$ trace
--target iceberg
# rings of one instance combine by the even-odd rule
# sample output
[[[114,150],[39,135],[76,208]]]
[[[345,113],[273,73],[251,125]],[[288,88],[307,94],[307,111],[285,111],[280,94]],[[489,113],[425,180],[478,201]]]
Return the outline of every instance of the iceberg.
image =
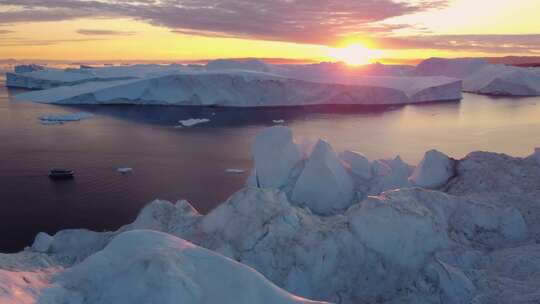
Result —
[[[462,79],[471,75],[488,66],[488,62],[482,59],[456,59],[434,58],[430,58],[422,61],[414,70],[414,74],[418,76],[438,76],[442,75]]]
[[[161,75],[180,71],[183,67],[175,64],[167,66],[157,65],[112,66],[108,67],[93,68],[84,66],[78,69],[69,68],[63,69],[48,68],[36,65],[27,65],[15,66],[14,72],[6,73],[6,86],[31,89],[47,89],[64,86],[69,86],[82,84],[88,82],[99,82],[146,78],[155,75]]]
[[[252,185],[264,188],[279,188],[286,185],[293,170],[300,162],[302,157],[299,148],[294,141],[292,132],[288,127],[276,126],[275,127],[267,128],[258,133],[252,148],[252,152],[254,161],[254,171]]]
[[[247,186],[231,196],[227,201],[205,215],[201,214],[187,201],[170,202],[157,200],[146,206],[132,223],[110,232],[94,232],[81,229],[60,231],[53,235],[40,233],[31,247],[17,254],[0,255],[0,300],[9,303],[89,303],[130,302],[249,303],[312,303],[304,298],[337,303],[527,303],[539,301],[540,247],[536,242],[540,237],[540,167],[536,153],[524,159],[488,152],[474,152],[461,159],[453,160],[437,151],[428,151],[420,164],[414,168],[399,158],[370,161],[372,178],[360,178],[343,166],[328,143],[320,140],[309,156],[299,154],[288,128],[275,126],[258,135],[255,146],[281,142],[292,147],[294,160],[273,176],[279,183],[262,188]],[[354,188],[354,192],[377,191],[393,184],[399,186],[369,196],[357,194],[345,205],[339,205],[341,197],[320,205],[316,194],[326,197],[326,192]],[[289,197],[297,185],[306,189],[305,204],[297,204]],[[284,151],[265,154],[254,148],[254,154],[266,161],[282,161]],[[430,178],[438,182],[437,191],[410,184],[409,179],[431,187]],[[317,214],[312,206],[331,209],[332,214]],[[350,162],[361,159],[358,153],[344,157]],[[452,164],[452,178],[447,178],[449,159]]]
[[[121,70],[110,68],[95,68],[72,71],[56,70],[48,70],[8,75],[8,85],[32,88],[42,86],[45,90],[21,93],[15,99],[47,103],[70,104],[125,104],[184,105],[246,107],[287,106],[327,104],[357,104],[361,105],[394,104],[402,104],[461,99],[461,80],[445,77],[351,76],[346,74],[334,77],[309,74],[291,74],[286,68],[274,67],[268,71],[240,69],[189,68],[153,67],[149,70],[135,67],[125,67]],[[35,84],[38,74],[29,84],[28,77],[36,73],[47,74],[48,80],[66,81],[53,85]],[[17,76],[26,79],[19,84],[15,85]]]
[[[368,159],[364,155],[359,152],[352,151],[346,150],[339,155],[340,159],[347,163],[353,173],[365,179],[370,179],[372,176],[372,170],[371,165]]]
[[[490,65],[477,72],[464,78],[463,91],[488,95],[511,96],[540,96],[540,68],[531,68],[515,67],[503,65]]]
[[[532,68],[509,66],[501,64],[488,64],[486,61],[478,59],[452,59],[432,58],[426,60],[419,64],[415,70],[414,74],[421,76],[442,76],[455,77],[463,80],[463,90],[466,92],[488,95],[509,96],[540,96],[540,68]]]
[[[319,214],[333,214],[337,211],[346,209],[351,205],[354,193],[354,183],[352,179],[340,162],[331,146],[323,140],[319,140],[306,163],[306,164],[294,186],[291,199],[301,205],[307,206],[311,210]]]
[[[446,184],[449,179],[454,175],[454,168],[455,162],[446,155],[436,150],[431,150],[426,152],[423,158],[412,174],[410,179],[414,185],[426,188],[436,188]]]

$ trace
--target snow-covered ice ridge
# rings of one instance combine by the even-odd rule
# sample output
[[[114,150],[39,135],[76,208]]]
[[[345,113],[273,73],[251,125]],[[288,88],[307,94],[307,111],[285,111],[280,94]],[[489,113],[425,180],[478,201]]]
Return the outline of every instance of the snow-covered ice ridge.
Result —
[[[398,158],[391,160],[370,160],[358,152],[348,151],[336,153],[328,143],[320,141],[314,145],[297,144],[289,128],[277,126],[261,131],[253,145],[254,169],[248,185],[207,215],[200,214],[185,200],[174,203],[156,200],[143,209],[135,221],[114,232],[94,232],[86,230],[63,230],[52,236],[40,232],[31,248],[17,254],[0,255],[0,300],[11,303],[131,303],[212,303],[217,298],[222,303],[306,303],[293,295],[336,303],[535,303],[540,301],[540,187],[540,149],[526,159],[488,152],[474,152],[459,160],[451,158],[438,151],[429,151],[417,166],[408,165]]]
[[[23,87],[44,90],[18,94],[17,99],[48,103],[73,104],[116,104],[121,103],[167,105],[194,105],[248,107],[281,106],[327,104],[403,104],[423,102],[461,99],[461,80],[445,77],[404,77],[404,68],[381,68],[361,69],[353,73],[339,65],[331,65],[333,72],[327,72],[328,67],[322,64],[318,66],[284,66],[272,65],[257,61],[253,62],[217,61],[199,67],[175,65],[171,66],[150,65],[127,67],[84,68],[78,69],[60,70],[32,67],[18,68],[19,72],[7,74],[7,86]]]

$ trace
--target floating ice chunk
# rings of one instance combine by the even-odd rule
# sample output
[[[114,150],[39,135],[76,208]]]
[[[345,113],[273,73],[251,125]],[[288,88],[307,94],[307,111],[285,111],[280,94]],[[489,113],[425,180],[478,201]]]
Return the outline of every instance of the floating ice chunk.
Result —
[[[344,161],[351,167],[351,171],[355,174],[365,179],[369,179],[372,177],[371,166],[369,161],[362,153],[346,150],[340,154],[340,158]]]
[[[421,187],[434,189],[443,185],[454,175],[454,171],[455,161],[450,158],[446,155],[436,150],[431,150],[426,152],[422,160],[416,168],[410,178],[410,180],[413,184]]]
[[[91,118],[95,115],[88,113],[84,112],[80,112],[78,113],[65,114],[53,115],[48,115],[39,117],[39,121],[40,120],[42,124],[62,124],[66,122],[70,122],[79,121],[85,119]]]
[[[198,124],[206,123],[210,122],[210,119],[205,119],[207,118],[201,119],[192,118],[190,119],[184,120],[180,120],[179,122],[182,127],[190,127],[194,126]]]
[[[130,173],[134,170],[132,168],[128,167],[122,167],[117,169],[118,172],[125,175],[126,174]]]
[[[41,120],[41,124],[44,125],[63,125],[64,123],[64,121],[55,121]]]
[[[285,120],[281,119],[279,120],[273,120],[273,123],[276,124],[281,124],[285,123]]]
[[[32,250],[38,252],[47,252],[49,249],[53,240],[53,237],[48,234],[44,232],[39,232],[41,233],[38,233],[31,247]]]
[[[305,166],[292,192],[292,201],[305,205],[315,212],[320,214],[329,215],[346,208],[350,206],[353,196],[354,184],[351,178],[337,157],[332,147],[325,141],[319,140]]]
[[[231,169],[226,169],[225,171],[226,173],[235,174],[244,174],[245,172],[245,170],[239,169],[229,168]]]
[[[275,126],[263,130],[257,134],[252,150],[254,159],[256,176],[256,184],[264,188],[279,188],[284,186],[292,170],[301,160],[300,150],[293,140],[292,132],[289,128],[280,126]]]
[[[82,262],[58,275],[55,279],[55,284],[44,290],[39,303],[83,303],[79,300],[83,298],[85,303],[116,303],[120,304],[135,303],[155,303],[166,304],[181,303],[204,304],[216,303],[233,304],[250,304],[254,303],[273,304],[315,303],[291,294],[277,287],[256,271],[249,267],[210,251],[168,234],[146,230],[138,230],[123,233],[117,236],[102,250],[89,257]]]

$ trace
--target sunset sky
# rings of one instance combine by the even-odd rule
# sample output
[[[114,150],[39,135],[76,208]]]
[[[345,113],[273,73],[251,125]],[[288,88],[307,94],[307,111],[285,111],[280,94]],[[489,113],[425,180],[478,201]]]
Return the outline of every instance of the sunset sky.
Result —
[[[410,59],[437,56],[451,57],[520,55],[525,56],[540,56],[540,0],[337,0],[105,0],[85,1],[79,0],[0,0],[0,59],[99,60],[187,60],[249,57],[318,60],[334,60],[340,58],[335,49],[355,45],[372,62],[383,58]]]

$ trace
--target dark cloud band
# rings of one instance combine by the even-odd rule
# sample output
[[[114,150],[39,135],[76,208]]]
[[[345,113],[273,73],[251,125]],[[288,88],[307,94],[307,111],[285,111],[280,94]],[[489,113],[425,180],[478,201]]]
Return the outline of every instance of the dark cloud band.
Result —
[[[112,0],[94,1],[72,0],[0,0],[0,4],[14,6],[19,9],[0,11],[0,23],[63,20],[84,17],[104,17],[125,16],[166,27],[179,32],[198,34],[211,34],[222,36],[323,44],[332,43],[344,35],[364,33],[373,27],[374,23],[393,17],[444,7],[448,0],[417,0],[412,3],[396,0],[222,0]]]

